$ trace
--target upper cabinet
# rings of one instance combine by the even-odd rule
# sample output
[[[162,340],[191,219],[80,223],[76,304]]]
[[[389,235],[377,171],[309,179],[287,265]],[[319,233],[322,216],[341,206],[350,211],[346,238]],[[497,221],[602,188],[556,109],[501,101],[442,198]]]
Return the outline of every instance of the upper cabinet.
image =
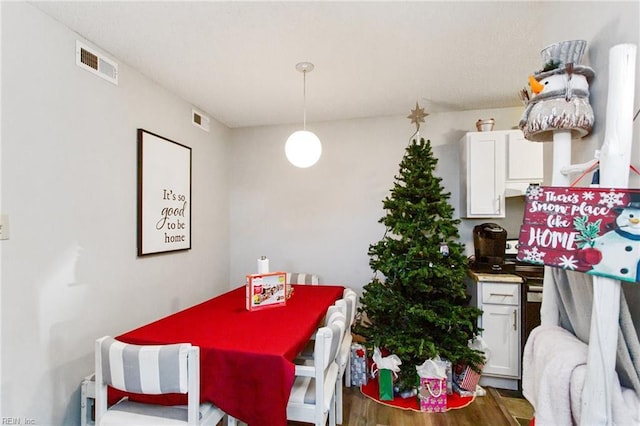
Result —
[[[539,142],[532,142],[525,139],[523,133],[518,130],[516,131],[510,131],[506,133],[506,172],[505,195],[523,195],[529,184],[534,183],[541,184],[543,180],[544,169],[543,158],[543,144]]]
[[[466,134],[460,142],[461,148],[462,172],[461,185],[461,217],[470,218],[505,218],[505,197],[512,195],[523,195],[527,186],[532,183],[542,183],[543,177],[543,146],[539,143],[527,141],[520,130],[510,130],[508,131],[480,132],[471,132]]]
[[[461,142],[462,175],[461,186],[462,217],[476,218],[487,217],[505,217],[505,202],[504,198],[505,180],[505,134],[498,132],[473,132],[465,135]]]

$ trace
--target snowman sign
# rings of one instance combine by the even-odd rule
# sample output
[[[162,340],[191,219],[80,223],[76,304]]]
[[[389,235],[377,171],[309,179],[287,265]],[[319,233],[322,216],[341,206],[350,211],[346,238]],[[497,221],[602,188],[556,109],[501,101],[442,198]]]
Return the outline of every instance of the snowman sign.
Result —
[[[627,189],[579,188],[530,186],[527,191],[524,221],[520,231],[517,259],[525,262],[550,266],[631,282],[640,282],[640,190]]]

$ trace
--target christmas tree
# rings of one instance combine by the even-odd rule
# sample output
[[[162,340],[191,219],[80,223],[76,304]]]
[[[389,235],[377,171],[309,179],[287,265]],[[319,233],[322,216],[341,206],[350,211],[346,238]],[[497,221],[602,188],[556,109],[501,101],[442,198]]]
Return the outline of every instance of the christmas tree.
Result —
[[[372,281],[364,286],[359,313],[365,313],[355,331],[364,337],[368,348],[378,347],[398,356],[402,362],[397,384],[403,391],[417,385],[416,366],[437,355],[454,363],[465,363],[477,369],[483,360],[482,353],[468,348],[468,341],[478,333],[477,319],[482,311],[469,305],[465,281],[467,263],[463,244],[459,242],[458,226],[460,219],[453,219],[453,209],[448,202],[451,194],[444,191],[440,178],[433,175],[438,161],[433,155],[430,141],[413,139],[407,148],[399,168],[391,194],[382,201],[387,214],[378,221],[387,227],[384,238],[369,247],[370,265],[376,273]],[[377,271],[385,277],[379,279]]]

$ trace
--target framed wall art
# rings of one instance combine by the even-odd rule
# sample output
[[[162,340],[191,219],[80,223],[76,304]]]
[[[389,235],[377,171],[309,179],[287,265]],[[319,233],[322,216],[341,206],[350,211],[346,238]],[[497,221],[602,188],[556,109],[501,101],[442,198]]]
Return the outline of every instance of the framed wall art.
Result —
[[[191,249],[191,167],[192,163],[191,148],[143,129],[138,129],[138,233],[137,238],[138,256],[181,250]]]

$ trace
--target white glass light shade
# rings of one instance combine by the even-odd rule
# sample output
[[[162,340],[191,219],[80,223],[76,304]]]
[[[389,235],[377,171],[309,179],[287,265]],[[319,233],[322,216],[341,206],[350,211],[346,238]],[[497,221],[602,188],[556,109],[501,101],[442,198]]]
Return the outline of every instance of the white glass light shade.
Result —
[[[288,160],[295,166],[302,168],[306,168],[314,165],[319,159],[321,155],[322,149],[321,143],[318,137],[312,132],[304,130],[300,130],[291,134],[287,140],[285,146],[285,153]]]

